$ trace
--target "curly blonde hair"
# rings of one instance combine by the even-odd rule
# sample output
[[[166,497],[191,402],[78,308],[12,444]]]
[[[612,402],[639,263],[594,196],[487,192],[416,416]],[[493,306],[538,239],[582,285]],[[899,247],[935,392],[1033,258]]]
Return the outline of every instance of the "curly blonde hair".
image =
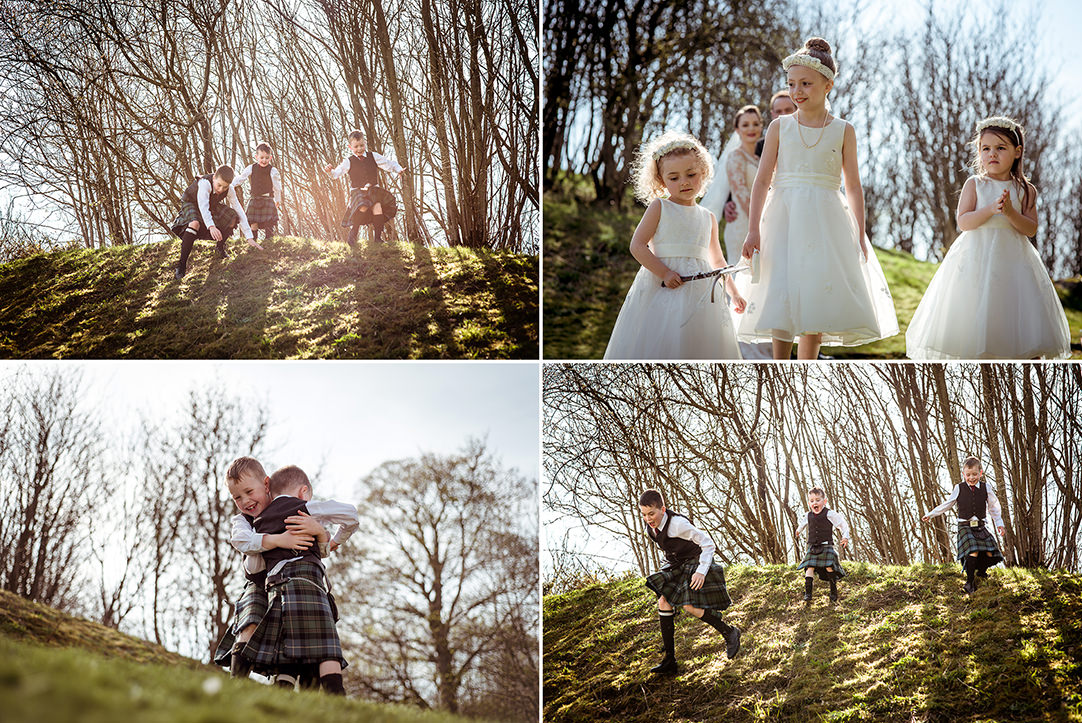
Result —
[[[632,175],[636,200],[648,205],[654,198],[664,197],[668,193],[661,176],[660,165],[665,158],[692,155],[696,156],[700,163],[703,173],[701,190],[705,190],[713,176],[713,160],[702,144],[694,137],[686,133],[669,131],[641,146],[633,162]]]

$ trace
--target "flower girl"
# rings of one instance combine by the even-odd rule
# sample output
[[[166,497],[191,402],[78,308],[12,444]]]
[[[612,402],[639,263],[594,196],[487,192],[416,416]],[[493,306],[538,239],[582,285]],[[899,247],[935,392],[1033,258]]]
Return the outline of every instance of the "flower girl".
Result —
[[[684,133],[666,133],[641,148],[634,167],[636,197],[649,205],[631,240],[631,253],[642,265],[622,305],[605,353],[604,359],[740,359],[740,354],[724,295],[715,303],[715,283],[722,278],[736,310],[742,310],[745,302],[732,283],[731,274],[709,274],[727,265],[718,240],[718,224],[713,214],[695,202],[712,175],[712,160],[700,142]]]
[[[991,117],[980,122],[973,140],[974,152],[971,167],[974,173],[963,186],[956,213],[957,223],[962,232],[949,249],[920,302],[906,334],[907,356],[914,359],[1016,359],[1065,357],[1070,355],[1070,331],[1062,305],[1042,261],[1028,239],[1037,231],[1036,190],[1022,172],[1024,137],[1022,126],[1007,117]]]
[[[794,338],[800,336],[799,359],[816,359],[820,345],[858,346],[899,333],[891,295],[875,255],[870,253],[865,236],[864,201],[858,170],[855,129],[848,122],[830,115],[827,100],[837,69],[827,41],[812,37],[801,50],[783,60],[791,97],[798,107],[798,112],[775,119],[769,126],[750,201],[749,228],[742,255],[749,258],[761,248],[760,281],[752,284],[738,337],[743,341],[773,341],[774,359],[789,359]],[[848,207],[839,191],[843,171]]]

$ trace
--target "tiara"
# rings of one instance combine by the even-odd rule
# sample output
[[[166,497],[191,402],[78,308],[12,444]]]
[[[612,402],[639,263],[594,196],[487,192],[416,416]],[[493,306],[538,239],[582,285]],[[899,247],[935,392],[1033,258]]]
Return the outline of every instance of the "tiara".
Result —
[[[688,138],[679,138],[665,143],[653,152],[653,160],[657,161],[666,155],[678,149],[685,149],[694,151],[698,151],[698,144],[694,139]]]
[[[824,76],[829,80],[833,80],[835,76],[835,72],[819,60],[805,53],[798,52],[785,58],[782,63],[783,70],[788,71],[792,65],[801,65],[812,69],[818,72]]]
[[[1020,139],[1020,126],[1012,119],[1005,117],[998,116],[987,118],[978,123],[976,131],[979,134],[990,127],[1003,128],[1010,130],[1015,135],[1016,139]]]

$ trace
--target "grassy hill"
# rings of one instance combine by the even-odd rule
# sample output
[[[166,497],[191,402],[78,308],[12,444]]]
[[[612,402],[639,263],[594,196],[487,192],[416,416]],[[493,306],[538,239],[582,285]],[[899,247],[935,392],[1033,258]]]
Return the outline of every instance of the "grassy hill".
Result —
[[[652,721],[1082,721],[1082,576],[1058,572],[997,568],[971,598],[961,592],[963,577],[958,566],[880,566],[848,562],[849,576],[839,583],[840,602],[830,605],[824,584],[817,584],[812,608],[804,607],[802,573],[791,566],[733,567],[726,571],[733,605],[723,616],[743,629],[741,653],[729,662],[719,633],[684,613],[676,617],[676,651],[682,669],[677,677],[660,678],[647,672],[662,658],[655,599],[638,578],[593,585],[544,599],[544,719],[551,723],[607,719],[634,723]]]
[[[589,200],[589,192],[575,191],[545,193],[543,209],[544,225],[544,358],[549,359],[598,359],[602,357],[622,302],[639,266],[628,250],[632,234],[642,215],[641,207],[621,210],[599,208]],[[938,265],[919,261],[904,252],[875,249],[894,298],[901,334],[872,344],[852,348],[826,347],[823,352],[837,358],[905,358],[905,331],[920,300]],[[1058,285],[1072,332],[1074,358],[1082,358],[1082,347],[1077,344],[1082,326],[1082,283],[1077,280]]]
[[[538,265],[536,257],[459,248],[425,248],[402,242],[350,249],[343,243],[286,237],[264,242],[262,252],[233,239],[230,259],[218,260],[212,242],[197,242],[183,281],[173,281],[173,268],[179,256],[179,241],[93,250],[73,249],[35,255],[0,265],[0,356],[26,358],[538,358]]]
[[[328,723],[462,723],[468,719],[400,706],[381,705],[344,699],[318,693],[284,691],[252,681],[230,680],[225,673],[92,622],[71,617],[0,590],[0,719],[8,723],[116,723],[123,720],[144,723],[280,723],[284,721],[320,721]]]

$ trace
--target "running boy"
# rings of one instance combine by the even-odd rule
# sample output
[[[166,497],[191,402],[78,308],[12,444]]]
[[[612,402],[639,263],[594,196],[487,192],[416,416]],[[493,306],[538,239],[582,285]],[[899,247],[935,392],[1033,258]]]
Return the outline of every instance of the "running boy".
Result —
[[[238,174],[232,183],[233,188],[240,186],[246,179],[251,178],[251,195],[246,212],[247,218],[253,232],[253,236],[257,237],[260,229],[264,230],[265,240],[269,240],[275,233],[279,217],[278,210],[282,201],[282,187],[281,178],[277,168],[271,165],[273,157],[270,145],[261,141],[255,148],[255,163],[248,165]]]
[[[660,664],[650,670],[655,673],[672,675],[678,672],[674,646],[674,618],[676,606],[682,606],[684,610],[719,631],[725,639],[727,658],[732,659],[739,650],[741,630],[725,623],[716,612],[731,606],[731,600],[726,588],[723,567],[712,562],[715,545],[706,533],[694,527],[686,516],[666,509],[663,497],[659,491],[648,488],[639,499],[640,512],[648,527],[647,534],[665,552],[666,564],[662,569],[646,578],[646,586],[658,596],[658,611],[665,656]]]
[[[956,485],[947,500],[922,517],[923,522],[942,514],[957,504],[957,556],[966,573],[967,579],[963,589],[969,595],[977,589],[976,575],[986,579],[988,568],[1003,560],[995,540],[986,528],[987,517],[990,513],[1000,535],[1004,537],[1005,531],[1000,503],[983,478],[983,470],[980,462],[976,457],[970,456],[964,460],[962,469],[963,483]]]
[[[351,228],[346,242],[354,248],[360,226],[371,224],[374,228],[374,243],[380,243],[384,224],[393,216],[396,210],[394,196],[379,185],[379,168],[398,176],[404,173],[404,168],[394,160],[387,158],[376,152],[367,150],[365,134],[356,128],[347,135],[351,153],[335,168],[328,164],[323,168],[331,177],[337,179],[348,172],[350,183],[350,201],[341,226]]]
[[[809,531],[808,550],[798,569],[805,569],[805,584],[804,601],[809,604],[812,600],[813,576],[817,571],[821,579],[829,581],[830,589],[830,601],[838,601],[836,581],[846,575],[833,545],[833,537],[834,525],[839,528],[842,538],[840,545],[844,549],[849,545],[849,528],[845,519],[838,513],[825,507],[825,493],[821,488],[815,487],[808,491],[808,501],[810,510],[804,523],[796,530],[798,539],[806,527]]]
[[[175,271],[175,279],[180,280],[186,272],[186,264],[196,239],[214,239],[220,258],[227,258],[226,240],[230,237],[238,223],[250,245],[260,248],[255,242],[245,213],[231,184],[234,178],[233,168],[224,164],[213,173],[195,179],[182,195],[180,212],[171,227],[172,233],[181,239],[181,256]],[[221,203],[227,199],[230,205],[226,206]]]

